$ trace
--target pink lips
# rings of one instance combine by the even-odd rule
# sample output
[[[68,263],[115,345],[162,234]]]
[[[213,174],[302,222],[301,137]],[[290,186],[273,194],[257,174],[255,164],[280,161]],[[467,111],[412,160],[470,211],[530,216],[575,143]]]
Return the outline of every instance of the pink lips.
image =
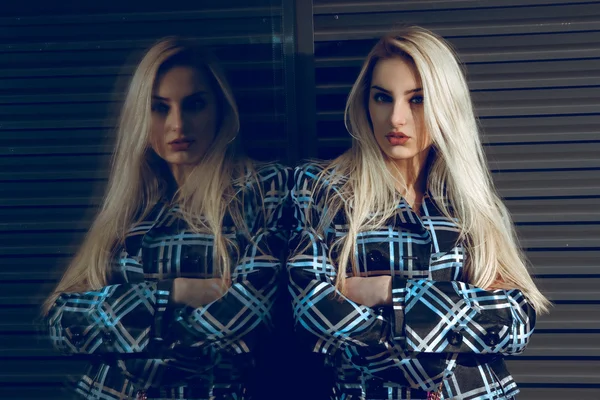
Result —
[[[410,138],[403,133],[401,132],[391,132],[386,135],[387,139],[392,146],[400,145],[404,145]]]
[[[188,149],[195,141],[193,139],[189,138],[178,138],[168,143],[168,144],[174,152],[175,151],[184,151]]]

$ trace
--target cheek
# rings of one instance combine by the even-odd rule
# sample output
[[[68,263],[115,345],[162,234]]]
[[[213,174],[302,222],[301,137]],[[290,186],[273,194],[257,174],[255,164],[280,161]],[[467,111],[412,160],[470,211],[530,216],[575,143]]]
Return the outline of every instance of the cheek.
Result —
[[[192,127],[193,131],[198,135],[203,136],[208,136],[213,137],[216,132],[216,111],[212,109],[206,109],[201,112],[196,114],[192,116],[190,120]]]
[[[381,127],[382,123],[385,119],[385,117],[382,108],[370,103],[369,106],[369,113],[374,133],[376,134],[381,131]]]
[[[421,109],[415,109],[412,114],[415,128],[416,130],[420,135],[420,136],[424,136],[425,134],[425,122],[424,115],[422,107]]]
[[[418,135],[420,147],[422,149],[427,149],[432,144],[432,140],[431,136],[427,131],[425,124],[425,120],[423,110],[421,110],[414,112],[415,129]]]
[[[165,134],[164,123],[164,119],[156,116],[151,117],[150,132],[149,137],[150,147],[158,154],[163,156],[165,148],[164,139]]]

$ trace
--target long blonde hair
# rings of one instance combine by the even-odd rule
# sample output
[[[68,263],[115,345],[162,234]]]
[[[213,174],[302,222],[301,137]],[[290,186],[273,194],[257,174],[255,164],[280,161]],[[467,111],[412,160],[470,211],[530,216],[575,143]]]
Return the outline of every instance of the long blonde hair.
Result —
[[[538,312],[546,312],[550,303],[536,287],[527,269],[524,256],[520,249],[509,213],[496,191],[489,172],[480,139],[478,127],[464,73],[454,51],[446,41],[428,30],[418,27],[407,27],[396,33],[382,37],[370,52],[350,93],[345,110],[345,124],[352,137],[352,147],[325,167],[320,176],[321,187],[334,176],[346,177],[339,192],[330,194],[327,199],[328,217],[321,220],[318,228],[321,232],[339,210],[344,209],[349,230],[347,234],[336,241],[331,254],[337,253],[338,270],[337,287],[343,293],[345,288],[346,266],[351,265],[354,272],[358,270],[355,249],[359,232],[383,226],[396,211],[400,196],[396,188],[396,179],[387,166],[383,155],[375,139],[368,114],[367,104],[373,71],[378,60],[399,57],[414,65],[423,85],[425,129],[433,143],[428,165],[427,188],[443,214],[458,221],[468,254],[465,271],[470,283],[485,289],[498,280],[523,291]]]
[[[128,87],[117,127],[117,141],[113,155],[111,173],[102,206],[85,239],[54,291],[46,300],[42,307],[43,314],[47,314],[59,295],[65,292],[76,292],[97,289],[106,285],[110,274],[111,259],[134,222],[146,216],[159,200],[171,195],[167,190],[172,179],[164,162],[155,154],[150,145],[150,118],[152,93],[158,77],[168,66],[183,65],[193,67],[206,74],[211,83],[216,96],[219,121],[215,138],[201,161],[190,173],[176,194],[184,218],[193,231],[211,233],[214,237],[214,276],[226,278],[230,275],[231,245],[222,232],[223,218],[228,211],[237,227],[245,227],[239,206],[244,203],[235,191],[233,183],[237,180],[242,180],[255,173],[251,161],[240,154],[237,144],[239,117],[236,103],[226,77],[211,54],[187,40],[169,36],[159,41],[148,50],[137,67]]]

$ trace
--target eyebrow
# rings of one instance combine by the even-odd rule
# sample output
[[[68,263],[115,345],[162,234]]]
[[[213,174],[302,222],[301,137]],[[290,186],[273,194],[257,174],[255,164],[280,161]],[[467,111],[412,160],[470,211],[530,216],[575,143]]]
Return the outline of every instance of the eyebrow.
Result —
[[[205,95],[208,92],[204,91],[199,91],[194,93],[193,93],[183,98],[185,99],[183,100],[193,98],[199,96]],[[156,100],[164,101],[168,101],[171,99],[163,97],[157,95],[153,95],[152,98]]]
[[[412,93],[416,93],[422,91],[422,88],[419,87],[417,88],[405,91],[404,94],[405,95],[411,94]],[[370,88],[379,90],[389,94],[392,94],[392,92],[377,85],[374,85]]]

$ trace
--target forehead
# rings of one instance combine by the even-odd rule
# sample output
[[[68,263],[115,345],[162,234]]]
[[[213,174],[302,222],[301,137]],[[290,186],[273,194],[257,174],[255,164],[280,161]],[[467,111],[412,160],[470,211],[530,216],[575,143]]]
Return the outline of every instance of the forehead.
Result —
[[[395,57],[378,60],[373,70],[372,79],[372,85],[376,85],[381,86],[387,89],[392,89],[396,88],[401,89],[412,89],[420,86],[420,79],[413,63],[412,62],[399,57]]]
[[[154,94],[163,97],[184,97],[190,94],[200,91],[210,91],[210,86],[206,74],[196,68],[188,66],[174,66],[157,76],[154,88]]]

